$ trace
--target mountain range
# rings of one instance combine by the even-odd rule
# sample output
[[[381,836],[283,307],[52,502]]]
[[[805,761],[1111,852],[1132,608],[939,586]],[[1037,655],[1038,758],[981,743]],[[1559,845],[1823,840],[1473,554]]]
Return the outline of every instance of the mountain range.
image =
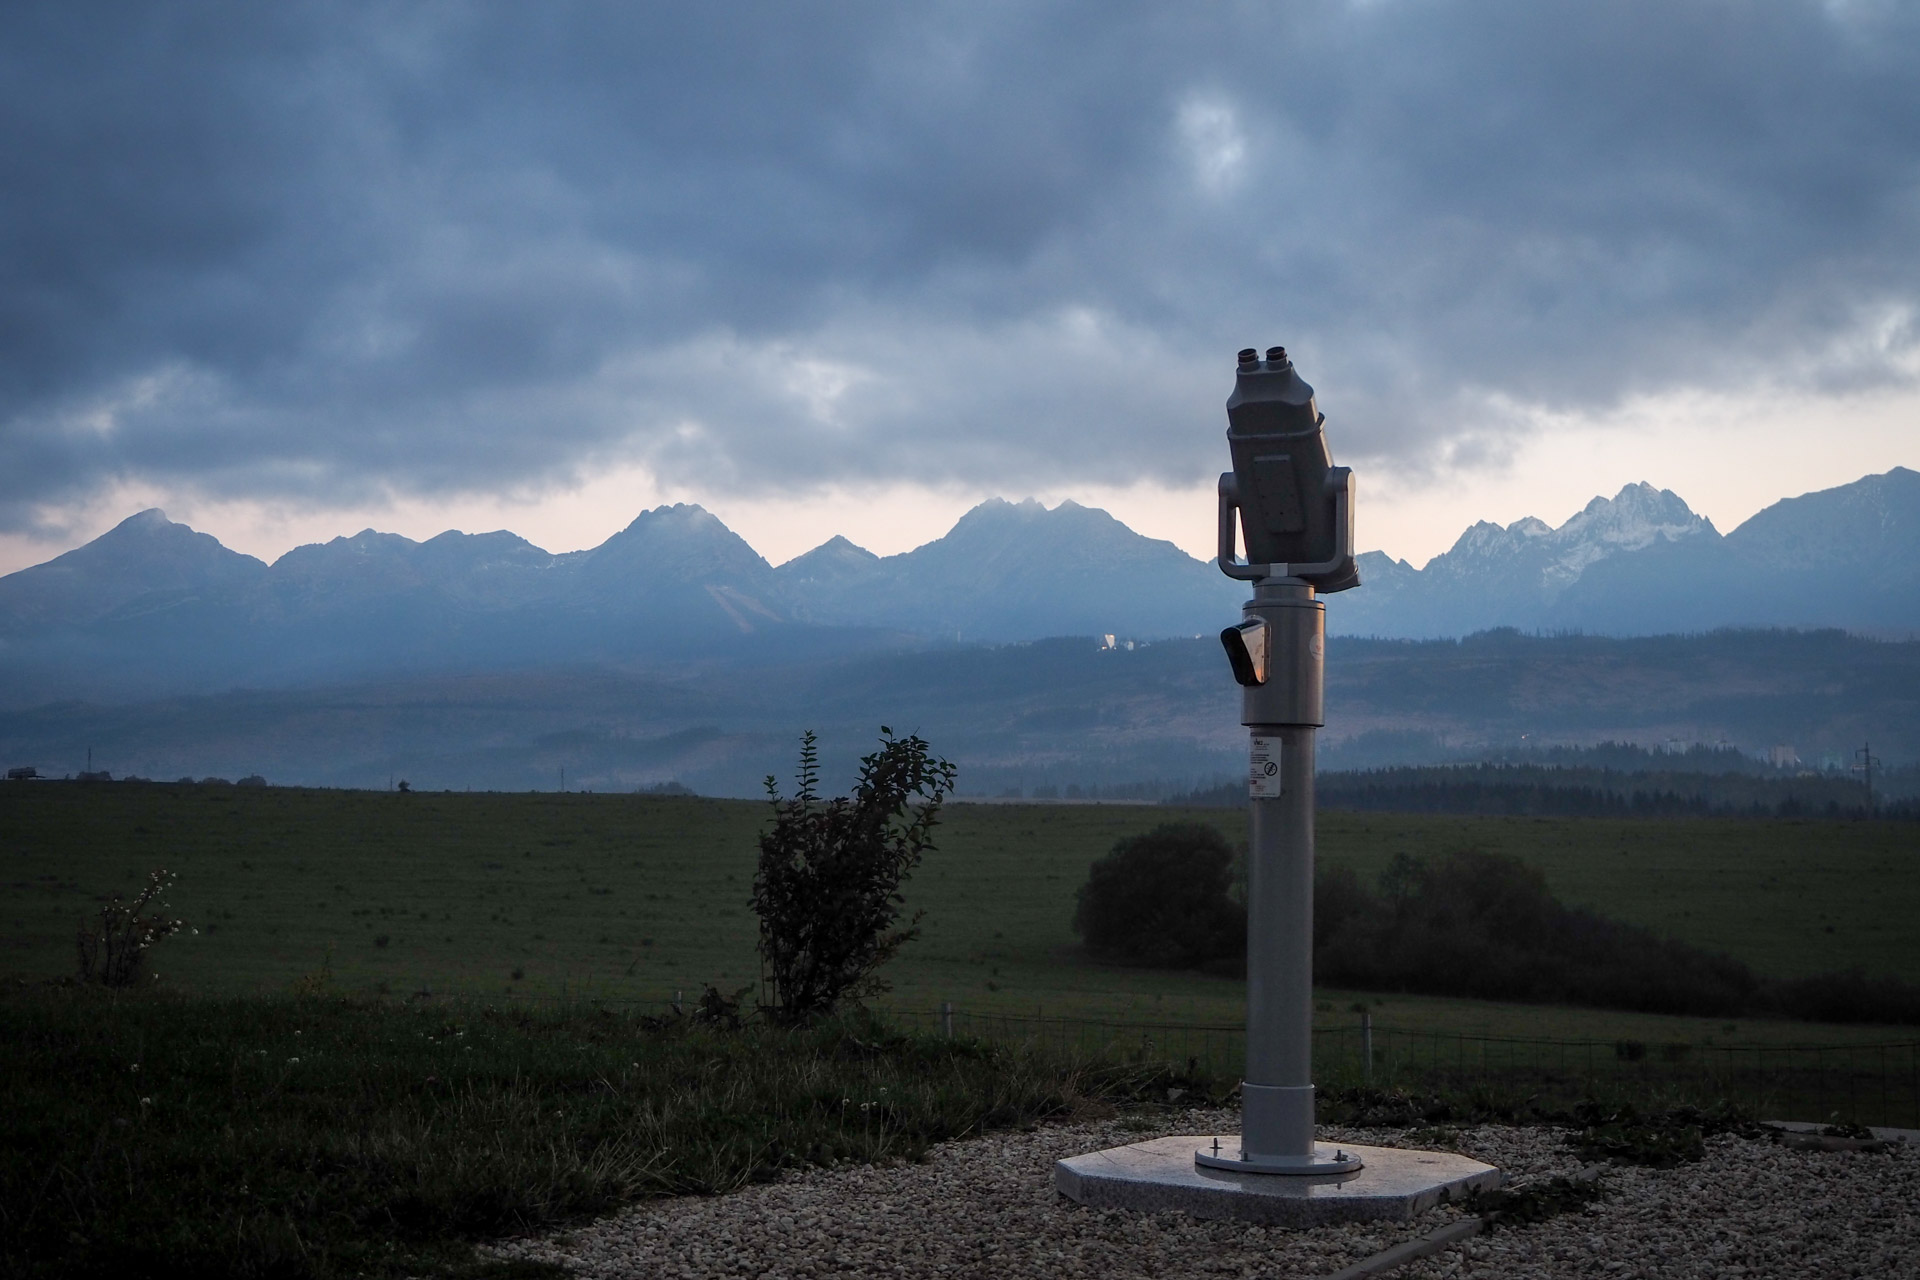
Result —
[[[947,535],[903,554],[880,557],[840,537],[775,568],[704,508],[681,504],[649,510],[594,549],[552,554],[511,533],[444,533],[422,542],[372,530],[294,549],[268,565],[149,509],[52,561],[0,577],[0,705],[25,706],[62,698],[119,701],[174,694],[576,664],[795,660],[851,653],[1108,634],[1137,641],[1208,634],[1236,617],[1246,589],[1168,542],[1143,537],[1099,509],[992,499],[967,512]],[[1772,505],[1724,536],[1673,492],[1632,484],[1554,528],[1537,519],[1475,525],[1422,570],[1374,551],[1360,557],[1363,588],[1328,598],[1330,633],[1415,639],[1463,635],[1498,627],[1629,636],[1755,626],[1830,627],[1887,634],[1920,632],[1920,472],[1901,468]]]
[[[1617,635],[1662,634],[1741,626],[1838,627],[1859,631],[1911,632],[1920,628],[1920,472],[1898,467],[1853,483],[1776,502],[1723,536],[1674,493],[1644,484],[1626,486],[1612,500],[1597,497],[1557,529],[1529,517],[1507,526],[1478,522],[1422,570],[1374,551],[1359,557],[1365,591],[1351,592],[1329,605],[1329,625],[1353,634],[1405,637],[1461,635],[1498,626]]]

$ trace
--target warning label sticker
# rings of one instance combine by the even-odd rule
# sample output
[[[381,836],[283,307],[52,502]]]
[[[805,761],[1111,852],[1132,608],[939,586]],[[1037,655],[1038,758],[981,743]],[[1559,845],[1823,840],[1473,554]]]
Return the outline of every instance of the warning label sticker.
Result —
[[[1281,763],[1281,739],[1255,736],[1251,740],[1249,779],[1249,793],[1252,798],[1274,798],[1282,795]]]

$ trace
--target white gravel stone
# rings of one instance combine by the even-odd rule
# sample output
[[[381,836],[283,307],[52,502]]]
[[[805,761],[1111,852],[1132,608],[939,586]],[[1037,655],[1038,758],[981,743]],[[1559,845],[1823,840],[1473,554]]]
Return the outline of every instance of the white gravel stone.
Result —
[[[1152,1130],[1112,1123],[1054,1127],[940,1145],[923,1164],[809,1170],[726,1196],[655,1201],[556,1235],[497,1243],[496,1254],[553,1262],[594,1280],[642,1277],[1306,1277],[1326,1275],[1461,1215],[1447,1207],[1409,1224],[1358,1224],[1297,1230],[1085,1208],[1053,1192],[1051,1166],[1060,1157],[1165,1134],[1232,1131],[1238,1115],[1216,1111],[1177,1113]],[[1494,1233],[1407,1265],[1396,1277],[1839,1277],[1920,1275],[1920,1155],[1903,1148],[1885,1154],[1793,1152],[1768,1143],[1726,1136],[1710,1140],[1705,1160],[1672,1170],[1612,1169],[1603,1177],[1608,1195],[1592,1206],[1537,1225]],[[1436,1137],[1432,1131],[1322,1129],[1326,1140],[1454,1149],[1503,1168],[1515,1184],[1577,1171],[1582,1163],[1555,1129],[1479,1126]]]

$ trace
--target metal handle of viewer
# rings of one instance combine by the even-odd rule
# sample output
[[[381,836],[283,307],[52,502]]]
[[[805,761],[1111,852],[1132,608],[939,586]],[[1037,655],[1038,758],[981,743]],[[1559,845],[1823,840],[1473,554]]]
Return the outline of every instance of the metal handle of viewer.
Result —
[[[1237,479],[1234,472],[1221,473],[1218,485],[1219,510],[1218,521],[1217,563],[1223,573],[1236,580],[1257,581],[1263,578],[1333,574],[1350,566],[1353,559],[1354,531],[1353,520],[1355,481],[1350,467],[1333,467],[1327,473],[1326,483],[1335,503],[1335,546],[1333,558],[1324,562],[1274,565],[1253,564],[1239,560],[1236,552],[1237,532],[1236,523],[1241,510]]]
[[[1249,564],[1239,560],[1236,551],[1237,534],[1236,521],[1240,509],[1237,479],[1233,471],[1220,474],[1218,485],[1219,501],[1217,563],[1223,573],[1236,580],[1253,581],[1270,576],[1270,566]]]

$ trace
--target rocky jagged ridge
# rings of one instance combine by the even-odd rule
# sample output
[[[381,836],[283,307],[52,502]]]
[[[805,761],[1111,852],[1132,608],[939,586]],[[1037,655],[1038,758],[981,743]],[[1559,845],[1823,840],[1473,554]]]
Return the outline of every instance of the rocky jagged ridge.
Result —
[[[94,693],[112,683],[118,697],[320,679],[719,654],[743,640],[825,652],[872,644],[999,643],[1106,633],[1137,640],[1207,634],[1235,616],[1246,589],[1170,543],[1141,536],[1100,509],[993,499],[969,511],[947,535],[900,555],[880,557],[839,537],[776,569],[708,511],[688,503],[651,509],[595,548],[556,555],[508,532],[442,534],[422,542],[372,530],[292,550],[268,567],[154,511],[141,512],[81,549],[0,579],[0,630],[14,687],[43,697]],[[1592,503],[1556,529],[1537,519],[1476,524],[1423,570],[1373,551],[1359,558],[1364,587],[1329,599],[1329,632],[1397,638],[1455,637],[1499,627],[1641,635],[1741,626],[1834,626],[1905,634],[1920,630],[1920,472],[1900,469],[1773,505],[1724,537],[1674,493],[1638,483]]]
[[[1374,552],[1360,557],[1366,591],[1348,593],[1329,606],[1329,628],[1338,632],[1401,638],[1458,636],[1505,625],[1526,630],[1581,630],[1615,635],[1660,634],[1742,626],[1834,626],[1851,629],[1920,630],[1920,473],[1896,467],[1884,474],[1773,504],[1724,536],[1675,494],[1646,484],[1628,485],[1612,499],[1596,498],[1557,529],[1530,517],[1505,526],[1483,521],[1465,532],[1453,547],[1421,569]]]

